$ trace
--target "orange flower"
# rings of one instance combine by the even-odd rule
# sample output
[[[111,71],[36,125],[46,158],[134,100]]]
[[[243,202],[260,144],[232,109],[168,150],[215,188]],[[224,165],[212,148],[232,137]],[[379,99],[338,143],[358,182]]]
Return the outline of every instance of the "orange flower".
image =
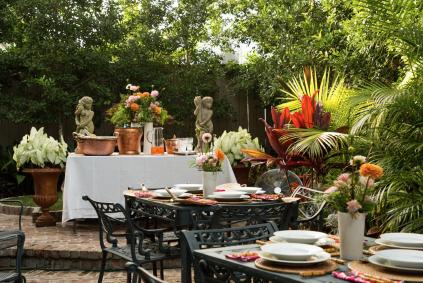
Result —
[[[162,108],[157,106],[156,107],[155,106],[153,110],[156,114],[160,114],[162,109],[160,109]]]
[[[142,93],[141,92],[137,92],[132,95],[138,95],[136,96],[142,97]]]
[[[142,95],[142,97],[146,97],[150,96],[150,93],[148,92],[143,92]]]
[[[376,180],[383,176],[383,170],[380,166],[369,163],[365,163],[360,166],[360,175],[365,177],[369,177]]]
[[[137,112],[140,108],[140,106],[136,103],[131,103],[130,106],[130,108],[133,112]]]
[[[225,157],[225,155],[221,149],[220,151],[219,147],[217,150],[216,148],[215,154],[218,159],[218,160],[223,161]]]

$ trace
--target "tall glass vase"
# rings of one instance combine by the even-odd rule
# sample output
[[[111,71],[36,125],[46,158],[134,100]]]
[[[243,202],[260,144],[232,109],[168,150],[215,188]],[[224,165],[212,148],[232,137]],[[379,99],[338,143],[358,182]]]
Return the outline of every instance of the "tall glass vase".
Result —
[[[213,194],[216,188],[217,178],[217,173],[219,172],[211,172],[203,171],[202,177],[203,189],[203,197],[206,198]]]
[[[340,240],[340,255],[342,259],[347,260],[360,260],[363,255],[363,247],[365,227],[365,221],[366,213],[358,213],[354,214],[354,216],[349,213],[339,212],[338,210],[338,228]]]
[[[146,154],[151,154],[152,141],[153,131],[153,122],[146,122],[144,125],[144,132],[143,149],[143,153]]]

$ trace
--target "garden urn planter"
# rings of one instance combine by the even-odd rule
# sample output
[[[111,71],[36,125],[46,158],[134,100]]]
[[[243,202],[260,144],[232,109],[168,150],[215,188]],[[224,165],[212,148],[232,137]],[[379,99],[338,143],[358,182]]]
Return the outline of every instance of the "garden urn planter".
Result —
[[[338,211],[338,228],[340,240],[340,255],[342,259],[347,260],[360,260],[363,255],[363,246],[365,227],[365,221],[366,213],[356,213],[353,215],[349,213],[341,212]]]
[[[249,182],[249,178],[250,166],[244,166],[241,164],[240,166],[239,164],[232,167],[236,178],[238,183],[241,184],[251,185]]]
[[[58,178],[63,171],[63,169],[59,168],[35,168],[33,169],[24,169],[23,172],[31,174],[33,178],[34,182],[34,191],[35,193],[33,197],[34,202],[40,207],[42,212],[35,222],[37,227],[54,226],[56,225],[56,218],[50,214],[49,209],[53,204],[55,204],[58,198],[57,191]]]
[[[117,140],[118,148],[120,156],[121,155],[136,155],[140,154],[140,145],[141,139],[143,132],[141,127],[120,128],[120,127],[115,129],[115,132],[117,132],[118,139]]]
[[[217,178],[217,173],[219,172],[211,172],[203,171],[202,174],[203,193],[203,197],[206,198],[213,194],[216,188]]]

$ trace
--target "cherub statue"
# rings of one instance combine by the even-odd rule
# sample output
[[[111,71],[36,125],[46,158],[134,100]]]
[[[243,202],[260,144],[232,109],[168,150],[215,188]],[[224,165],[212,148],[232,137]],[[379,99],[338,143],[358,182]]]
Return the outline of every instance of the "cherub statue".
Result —
[[[204,133],[208,133],[213,134],[213,124],[212,120],[213,112],[212,108],[213,102],[213,98],[208,96],[203,98],[196,96],[194,100],[194,104],[196,105],[196,110],[195,108],[194,114],[196,117],[196,124],[195,122],[197,142],[196,151],[203,149],[203,144],[202,137]]]
[[[94,125],[92,121],[94,114],[94,112],[90,109],[92,108],[93,100],[92,98],[88,96],[83,96],[79,101],[76,107],[75,113],[76,133],[84,135],[92,135],[94,132]]]

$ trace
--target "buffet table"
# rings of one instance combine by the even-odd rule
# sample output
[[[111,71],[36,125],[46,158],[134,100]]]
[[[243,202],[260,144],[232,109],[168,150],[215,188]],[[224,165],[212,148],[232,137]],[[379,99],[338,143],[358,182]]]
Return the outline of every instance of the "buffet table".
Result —
[[[96,201],[119,203],[124,204],[124,197],[123,192],[130,187],[139,188],[143,182],[147,188],[162,188],[166,186],[170,187],[179,183],[202,183],[202,173],[195,168],[190,167],[196,156],[158,155],[122,155],[114,154],[110,156],[87,156],[76,154],[71,154],[67,157],[63,197],[63,207],[62,222],[66,222],[73,219],[90,218],[97,218],[95,211],[88,202],[82,200],[82,195],[87,195]],[[223,171],[218,174],[217,184],[237,182],[235,176],[228,160],[224,160]]]

